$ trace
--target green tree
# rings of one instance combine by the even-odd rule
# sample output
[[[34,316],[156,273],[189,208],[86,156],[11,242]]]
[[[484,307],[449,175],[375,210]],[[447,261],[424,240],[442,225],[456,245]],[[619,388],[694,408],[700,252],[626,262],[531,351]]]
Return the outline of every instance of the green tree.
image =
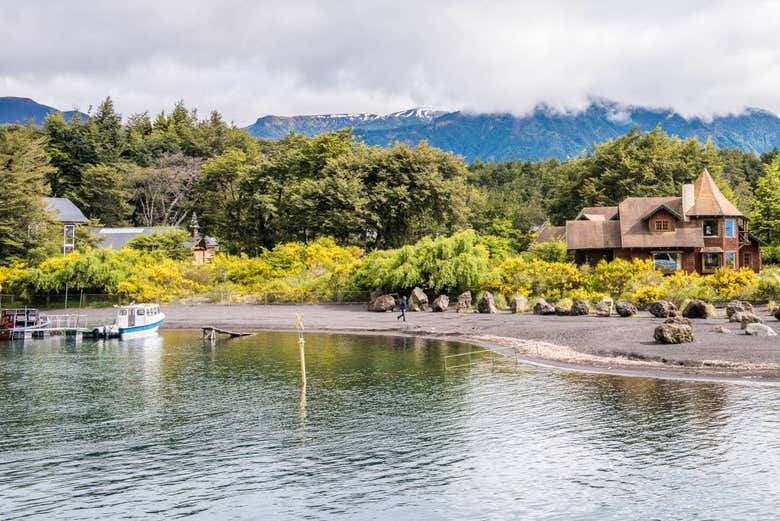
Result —
[[[129,202],[131,196],[128,187],[128,174],[125,169],[131,168],[130,165],[110,166],[101,164],[87,166],[82,174],[82,183],[72,196],[75,202],[83,208],[88,218],[97,220],[107,226],[120,226],[126,224],[132,212],[132,208]]]
[[[47,175],[53,172],[45,148],[45,138],[38,135],[34,128],[0,127],[0,176],[3,194],[0,198],[0,262],[6,263],[18,260],[34,260],[55,252],[53,237],[54,226],[50,226],[51,219],[44,207],[42,197],[48,194]]]
[[[766,165],[764,174],[757,182],[752,218],[753,222],[752,229],[767,240],[772,245],[780,245],[780,156],[771,163]]]

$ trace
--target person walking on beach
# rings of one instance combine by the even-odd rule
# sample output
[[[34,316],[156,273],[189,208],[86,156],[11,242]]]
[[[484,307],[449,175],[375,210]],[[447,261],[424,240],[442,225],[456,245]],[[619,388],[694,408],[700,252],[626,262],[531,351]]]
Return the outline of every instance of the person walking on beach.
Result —
[[[406,322],[406,315],[405,315],[407,307],[407,300],[405,296],[403,296],[400,301],[399,306],[401,314],[397,316],[397,320],[400,320],[402,317],[404,322]]]

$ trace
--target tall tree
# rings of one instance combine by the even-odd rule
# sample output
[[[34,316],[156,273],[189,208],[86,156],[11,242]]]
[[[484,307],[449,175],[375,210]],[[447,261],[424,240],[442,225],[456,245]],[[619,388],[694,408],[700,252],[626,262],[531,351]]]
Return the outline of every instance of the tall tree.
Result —
[[[754,206],[752,215],[753,223],[752,229],[767,240],[772,245],[780,245],[780,156],[765,166],[765,174],[759,178],[755,191]]]
[[[49,188],[45,177],[53,171],[49,161],[49,157],[45,149],[45,138],[38,135],[34,128],[8,128],[0,127],[0,177],[2,181],[3,195],[0,199],[0,262],[6,263],[16,260],[38,260],[55,249],[50,232],[54,229],[49,225],[51,220],[44,207],[42,197],[48,194]]]

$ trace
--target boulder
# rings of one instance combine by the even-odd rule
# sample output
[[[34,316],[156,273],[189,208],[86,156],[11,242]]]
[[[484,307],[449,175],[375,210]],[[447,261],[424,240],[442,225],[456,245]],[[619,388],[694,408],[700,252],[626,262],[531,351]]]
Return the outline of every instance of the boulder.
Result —
[[[421,288],[415,287],[412,291],[409,297],[408,302],[408,311],[426,311],[429,303],[428,298]]]
[[[369,303],[368,307],[368,311],[377,312],[383,312],[392,311],[396,305],[396,302],[393,296],[386,294],[377,297]]]
[[[599,302],[594,306],[594,312],[597,316],[606,317],[612,316],[611,315],[612,308],[611,304],[606,302],[603,300]]]
[[[689,302],[683,311],[683,316],[688,318],[699,319],[705,319],[709,317],[709,313],[706,302],[698,299],[694,299]]]
[[[497,311],[491,291],[485,291],[482,297],[479,301],[477,305],[477,310],[481,313],[497,313]]]
[[[440,295],[433,301],[433,312],[447,312],[449,305],[449,298],[445,295]]]
[[[670,316],[663,321],[663,323],[668,324],[682,324],[691,326],[693,325],[692,320],[681,316]]]
[[[623,300],[619,300],[616,304],[616,311],[619,316],[624,317],[629,317],[637,314],[638,312],[637,307],[633,303]]]
[[[749,324],[757,323],[762,325],[763,320],[759,317],[753,313],[745,311],[747,312],[739,313],[740,317],[741,329],[745,330]]]
[[[472,295],[470,291],[466,291],[458,296],[457,301],[457,305],[456,310],[459,312],[466,309],[470,308],[472,304]]]
[[[663,323],[656,327],[654,334],[654,338],[656,342],[664,344],[677,344],[691,342],[693,341],[693,328],[687,324]]]
[[[741,323],[742,321],[743,315],[746,311],[736,311],[732,313],[734,314],[728,315],[728,321],[730,322],[737,323]]]
[[[539,315],[550,315],[555,314],[555,306],[549,303],[544,299],[540,298],[533,306],[533,313]]]
[[[714,328],[714,332],[722,334],[731,335],[732,333],[733,332],[726,327],[721,325]]]
[[[764,324],[752,323],[747,325],[745,332],[747,335],[758,336],[777,336],[777,332],[776,332],[770,327]]]
[[[559,316],[569,316],[571,313],[571,308],[563,306],[556,305],[555,308],[555,314]]]
[[[780,308],[779,308],[774,311],[774,316],[779,322],[780,320]]]
[[[746,311],[746,310],[740,301],[733,300],[726,305],[724,309],[726,316],[731,322],[736,320],[731,320],[733,316],[737,313],[742,313]]]
[[[672,313],[677,311],[676,307],[673,303],[663,300],[659,300],[654,302],[649,306],[648,311],[654,316],[658,318],[666,318],[672,314]]]
[[[580,300],[576,300],[572,305],[571,309],[570,314],[574,316],[581,316],[589,314],[589,308],[586,302]]]
[[[510,302],[510,311],[513,313],[525,313],[528,309],[528,299],[523,295],[519,295],[512,298]]]

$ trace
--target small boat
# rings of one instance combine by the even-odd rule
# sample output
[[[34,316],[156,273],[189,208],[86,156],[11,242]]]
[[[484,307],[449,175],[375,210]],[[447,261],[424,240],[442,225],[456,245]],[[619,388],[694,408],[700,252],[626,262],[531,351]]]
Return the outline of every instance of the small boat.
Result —
[[[93,329],[93,335],[98,338],[114,338],[118,337],[122,339],[138,337],[155,334],[164,321],[165,315],[161,310],[159,304],[147,303],[140,304],[132,303],[130,305],[124,306],[114,306],[117,310],[117,315],[114,323]]]
[[[6,340],[23,339],[32,336],[42,336],[46,328],[50,325],[50,321],[47,315],[40,313],[38,309],[32,308],[17,308],[15,309],[3,309],[0,313],[0,340]]]

